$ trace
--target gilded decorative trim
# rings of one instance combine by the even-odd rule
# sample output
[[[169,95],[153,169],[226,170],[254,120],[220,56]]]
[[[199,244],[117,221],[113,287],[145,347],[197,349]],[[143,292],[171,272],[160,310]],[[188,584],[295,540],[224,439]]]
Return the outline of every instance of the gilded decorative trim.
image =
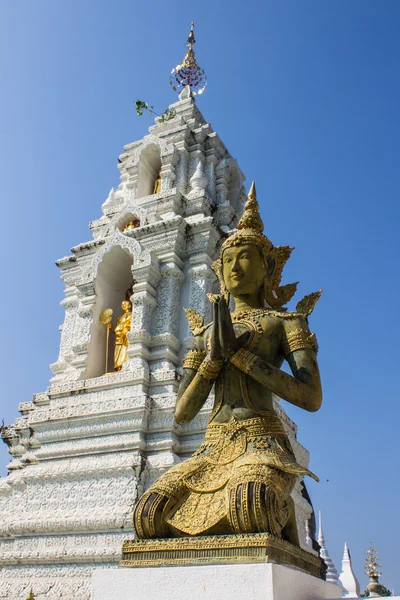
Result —
[[[322,289],[305,296],[297,303],[296,307],[296,311],[307,315],[307,316],[311,314],[322,293]]]
[[[243,372],[247,374],[252,370],[254,364],[257,359],[257,357],[254,353],[250,351],[245,348],[240,348],[230,359],[233,365]]]
[[[198,369],[198,373],[205,379],[210,381],[215,380],[218,376],[224,364],[224,359],[215,360],[211,360],[207,355],[201,364]]]
[[[309,315],[305,312],[287,312],[283,310],[275,310],[271,308],[261,308],[259,309],[251,309],[239,311],[231,313],[233,323],[234,322],[241,322],[246,320],[253,319],[260,317],[273,316],[285,319],[290,319],[302,317],[305,318]]]
[[[265,435],[267,431],[269,435],[285,435],[285,430],[280,419],[274,411],[268,410],[266,416],[260,417],[256,417],[242,421],[232,418],[230,422],[226,423],[211,423],[207,428],[205,435],[205,441],[213,441],[221,436],[229,433],[229,438],[233,437],[240,431],[245,429],[251,440],[254,436]]]
[[[192,309],[188,308],[184,308],[189,325],[189,327],[193,335],[198,335],[202,333],[205,329],[204,324],[204,318],[196,311]]]
[[[183,368],[188,369],[193,369],[197,370],[206,357],[206,352],[201,350],[190,350],[185,357],[182,362]]]
[[[242,534],[211,536],[201,536],[146,540],[126,540],[123,545],[121,567],[169,566],[176,565],[217,564],[228,564],[275,563],[297,568],[318,578],[322,578],[323,570],[321,560],[318,556],[291,544],[268,533],[250,533]]]
[[[283,343],[284,353],[286,357],[291,353],[295,351],[307,348],[312,348],[316,353],[318,350],[318,345],[315,334],[303,329],[298,329],[289,333]]]

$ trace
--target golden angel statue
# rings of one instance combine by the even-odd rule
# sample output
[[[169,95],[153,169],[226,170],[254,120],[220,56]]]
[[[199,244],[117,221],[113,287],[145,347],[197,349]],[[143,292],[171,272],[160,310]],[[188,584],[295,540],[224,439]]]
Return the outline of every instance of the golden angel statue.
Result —
[[[177,396],[175,418],[178,423],[189,423],[203,406],[215,384],[215,401],[203,442],[193,456],[167,471],[139,498],[134,511],[134,525],[139,539],[257,533],[266,532],[299,546],[299,541],[291,492],[298,477],[308,475],[317,479],[309,470],[297,462],[284,426],[274,408],[273,394],[307,411],[316,411],[321,407],[322,395],[316,355],[317,345],[315,335],[309,331],[308,318],[321,292],[312,293],[297,304],[296,312],[287,312],[283,306],[295,293],[297,283],[280,286],[282,270],[292,251],[288,246],[275,247],[265,235],[253,183],[237,231],[222,243],[220,259],[213,264],[221,285],[221,294],[210,296],[213,303],[213,322],[204,326],[202,316],[190,309],[187,313],[194,338],[194,346],[183,361],[184,373]],[[281,369],[284,360],[289,364],[291,375]],[[234,300],[234,311],[229,310],[229,294]]]

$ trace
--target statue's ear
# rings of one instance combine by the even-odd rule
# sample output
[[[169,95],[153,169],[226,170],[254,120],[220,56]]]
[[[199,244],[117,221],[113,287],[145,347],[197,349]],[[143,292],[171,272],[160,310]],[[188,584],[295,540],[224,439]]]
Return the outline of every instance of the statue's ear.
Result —
[[[269,256],[266,259],[265,264],[266,262],[266,274],[268,278],[271,278],[274,272],[276,267],[276,263],[273,257]]]

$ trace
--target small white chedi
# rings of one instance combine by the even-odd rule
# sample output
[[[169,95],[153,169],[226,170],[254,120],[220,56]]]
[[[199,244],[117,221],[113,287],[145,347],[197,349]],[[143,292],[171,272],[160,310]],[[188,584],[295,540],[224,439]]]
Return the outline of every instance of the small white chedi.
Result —
[[[345,542],[344,548],[344,552],[342,562],[342,569],[339,578],[339,582],[343,590],[343,598],[360,598],[360,586],[357,578],[353,570],[351,558],[349,550]]]
[[[195,171],[193,175],[190,180],[191,191],[198,191],[205,190],[207,186],[208,180],[204,173],[203,165],[200,159],[199,160]]]

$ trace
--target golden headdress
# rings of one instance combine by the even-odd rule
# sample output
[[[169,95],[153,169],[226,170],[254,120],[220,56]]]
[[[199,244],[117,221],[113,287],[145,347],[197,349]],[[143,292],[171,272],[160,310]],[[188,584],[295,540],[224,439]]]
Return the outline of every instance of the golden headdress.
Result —
[[[220,258],[211,265],[218,276],[221,286],[221,293],[226,293],[222,270],[222,254],[229,247],[248,244],[253,244],[260,248],[266,267],[266,276],[264,282],[264,295],[266,301],[271,308],[279,309],[290,300],[296,291],[298,282],[280,286],[283,268],[294,248],[287,246],[279,246],[275,247],[269,239],[263,233],[264,226],[259,213],[259,206],[256,197],[255,183],[253,181],[248,195],[248,199],[245,205],[243,214],[238,224],[237,231],[226,239],[221,247]]]

